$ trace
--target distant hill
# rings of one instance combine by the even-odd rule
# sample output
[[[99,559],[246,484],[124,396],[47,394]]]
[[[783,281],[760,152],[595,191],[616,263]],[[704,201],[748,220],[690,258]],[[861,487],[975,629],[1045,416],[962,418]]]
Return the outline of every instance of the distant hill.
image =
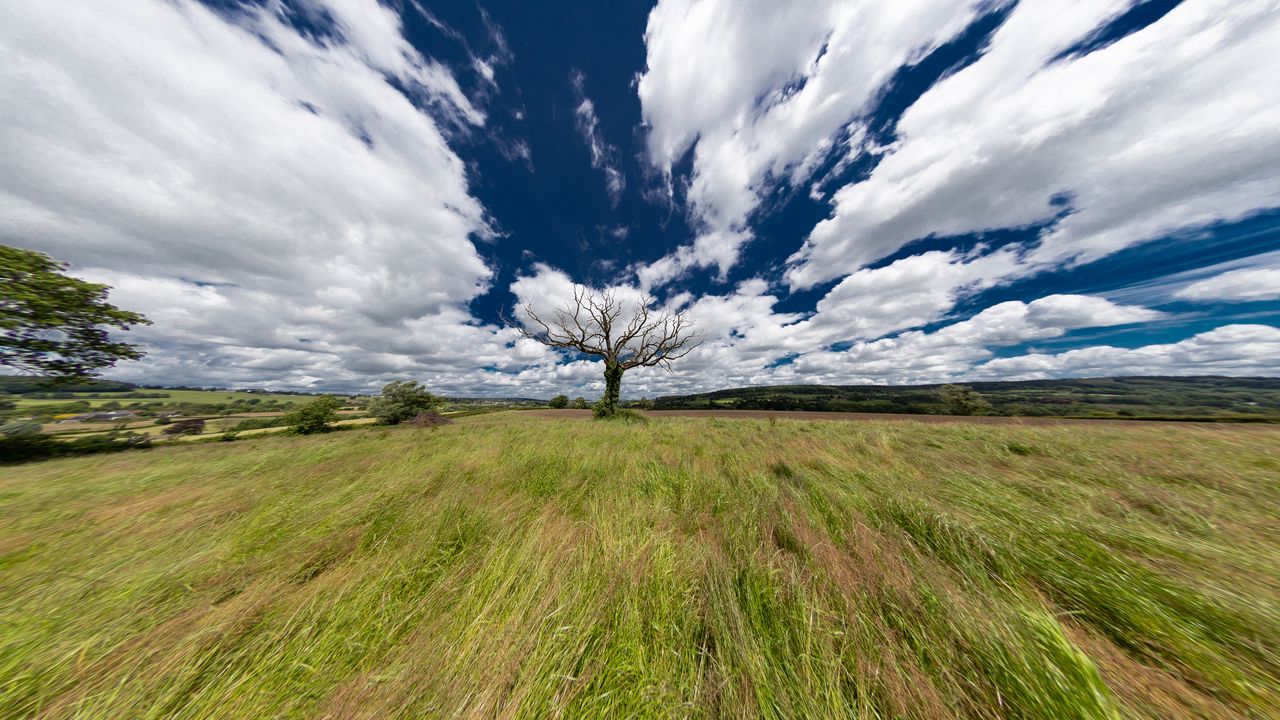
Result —
[[[88,393],[115,392],[127,392],[137,389],[137,386],[130,383],[108,380],[96,379],[74,384],[54,384],[44,378],[31,376],[9,375],[0,375],[0,391],[16,395],[31,393],[62,392]]]
[[[541,406],[546,404],[548,400],[542,399],[519,397],[463,397],[447,396],[446,399],[450,402],[465,404],[494,405],[524,405]]]
[[[1129,377],[963,383],[981,393],[999,415],[1192,420],[1280,421],[1280,378],[1201,377]],[[655,409],[723,409],[794,410],[924,414],[943,414],[937,384],[909,386],[825,385],[767,386],[729,389],[689,395],[656,398]]]

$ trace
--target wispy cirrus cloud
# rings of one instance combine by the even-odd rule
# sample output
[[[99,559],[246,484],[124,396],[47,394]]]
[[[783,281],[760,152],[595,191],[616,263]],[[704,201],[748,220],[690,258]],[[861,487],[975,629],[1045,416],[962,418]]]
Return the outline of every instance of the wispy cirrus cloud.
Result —
[[[612,204],[616,206],[626,186],[625,177],[620,168],[618,149],[603,138],[595,105],[586,93],[586,76],[580,71],[575,69],[570,76],[570,83],[576,98],[576,105],[574,109],[575,125],[589,151],[592,167],[602,172],[605,179],[605,188]]]

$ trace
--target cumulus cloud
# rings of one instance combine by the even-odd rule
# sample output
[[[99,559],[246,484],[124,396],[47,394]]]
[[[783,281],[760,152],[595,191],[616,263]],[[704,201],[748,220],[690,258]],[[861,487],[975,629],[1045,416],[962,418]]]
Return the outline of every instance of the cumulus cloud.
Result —
[[[1175,298],[1199,302],[1212,301],[1255,301],[1280,299],[1280,268],[1235,269],[1210,278],[1192,283],[1174,293]]]
[[[868,178],[836,191],[833,216],[815,226],[802,249],[792,257],[788,281],[799,289],[841,276],[922,237],[1051,224],[1027,259],[1027,273],[1062,264],[1095,260],[1129,246],[1213,222],[1236,220],[1280,203],[1280,89],[1270,72],[1275,47],[1280,41],[1280,16],[1270,0],[1208,0],[1180,5],[1155,24],[1094,52],[1059,59],[1060,54],[1129,6],[1120,0],[1091,0],[1064,5],[1047,0],[1019,2],[980,60],[936,84],[907,111],[897,126],[898,138]]]
[[[501,348],[505,339],[495,327],[481,327],[460,307],[486,289],[491,275],[472,242],[492,234],[482,205],[470,194],[464,164],[448,146],[449,125],[461,131],[484,122],[447,69],[420,54],[401,34],[398,14],[375,0],[309,0],[300,7],[333,20],[332,35],[320,41],[302,35],[269,5],[226,16],[191,1],[68,2],[19,4],[8,9],[0,34],[0,203],[0,237],[7,243],[48,251],[88,275],[118,286],[114,298],[161,321],[142,334],[150,343],[180,343],[131,372],[136,380],[167,361],[171,377],[299,383],[312,376],[345,383],[360,379],[360,350],[395,355],[416,368],[471,366],[441,349],[465,336],[471,347]]]
[[[1131,349],[1109,346],[1079,348],[1055,354],[1035,354],[991,360],[976,368],[972,374],[976,377],[1007,379],[1036,379],[1066,377],[1127,375],[1131,374],[1273,376],[1280,372],[1280,329],[1266,325],[1236,324],[1220,327],[1174,343],[1149,345]]]
[[[956,309],[1034,272],[1092,259],[1144,240],[1280,204],[1280,98],[1266,74],[1280,21],[1262,0],[1185,2],[1153,26],[1089,54],[1059,56],[1128,6],[1120,0],[1085,0],[1069,5],[1022,0],[976,62],[935,85],[903,116],[893,145],[871,147],[866,124],[895,72],[953,38],[981,14],[1009,3],[914,0],[888,8],[865,2],[662,0],[648,19],[646,69],[638,79],[647,159],[670,184],[687,156],[693,163],[684,192],[696,232],[687,244],[607,289],[636,299],[695,268],[733,269],[753,236],[752,218],[778,189],[805,187],[821,202],[842,176],[814,168],[845,167],[868,154],[882,158],[869,174],[834,191],[831,217],[812,229],[785,276],[792,290],[830,281],[831,290],[803,311],[782,303],[775,269],[705,296],[670,288],[664,306],[687,309],[708,341],[670,374],[654,368],[628,373],[628,396],[766,383],[894,383],[1112,372],[1275,372],[1275,328],[1231,324],[1176,342],[1131,349],[1106,346],[997,358],[998,352],[1076,331],[1167,319],[1155,299],[1234,302],[1278,298],[1275,267],[1256,258],[1160,280],[1160,287],[1096,296],[1065,294],[994,305],[967,318]],[[497,24],[481,11],[490,36],[482,53],[416,1],[410,4],[450,42],[460,42],[468,61],[450,70],[407,41],[397,11],[379,0],[299,0],[215,10],[194,0],[66,0],[13,6],[0,32],[0,242],[42,250],[73,263],[76,274],[114,286],[113,302],[148,314],[156,324],[133,331],[152,354],[114,374],[131,381],[270,387],[371,388],[392,377],[413,377],[444,393],[539,396],[598,393],[602,368],[589,358],[564,357],[470,311],[471,303],[492,289],[547,312],[572,296],[573,277],[545,264],[524,269],[510,287],[498,287],[476,244],[498,235],[454,146],[483,133],[506,159],[530,164],[531,144],[490,131],[487,114],[511,52]],[[606,140],[583,73],[572,74],[573,120],[615,206],[625,187],[619,148]],[[1048,224],[1037,243],[923,252],[883,261],[922,237]],[[631,224],[595,231],[622,242]],[[295,12],[323,32],[299,31]],[[454,71],[479,79],[460,86]]]
[[[938,252],[857,274],[839,293],[834,292],[811,314],[776,312],[777,298],[761,278],[745,281],[726,294],[694,297],[684,292],[669,299],[667,307],[685,307],[705,340],[700,348],[681,361],[675,375],[648,368],[630,373],[624,386],[632,395],[672,394],[746,385],[813,383],[836,384],[866,383],[883,384],[939,382],[989,376],[980,366],[994,357],[993,349],[1060,337],[1073,330],[1122,326],[1164,319],[1166,314],[1145,307],[1117,303],[1101,297],[1081,295],[1051,295],[1030,302],[1010,301],[991,306],[974,316],[930,331],[905,329],[941,320],[954,304],[953,294],[989,282],[985,276],[999,274],[998,262],[1011,262],[997,253],[966,259]],[[543,265],[513,285],[513,292],[545,317],[572,294],[574,284],[566,274]],[[588,390],[597,387],[601,366],[587,359],[581,371]],[[925,280],[935,268],[952,274],[931,287]],[[638,297],[638,289],[618,286],[610,289],[622,296]]]
[[[1156,311],[1085,296],[1062,295],[994,307],[931,333],[913,329],[946,320],[962,298],[1048,270],[1096,260],[1133,245],[1280,206],[1280,88],[1268,78],[1272,49],[1280,40],[1280,18],[1267,1],[1183,3],[1157,22],[1115,42],[1073,51],[1132,6],[1125,0],[1086,0],[1066,6],[1045,0],[1010,3],[911,3],[888,10],[851,2],[742,4],[704,0],[662,0],[651,14],[646,34],[647,67],[638,84],[650,163],[669,176],[687,155],[693,161],[685,193],[697,235],[691,243],[636,271],[641,287],[661,287],[694,268],[716,268],[723,277],[752,237],[753,216],[779,187],[802,188],[821,202],[833,186],[831,217],[817,224],[788,263],[785,279],[793,291],[838,280],[810,314],[773,314],[777,299],[763,281],[749,281],[725,295],[698,299],[694,304],[714,327],[733,326],[705,349],[708,366],[729,367],[735,382],[923,382],[989,375],[1012,365],[990,364],[993,348],[1062,335],[1072,329],[1113,326],[1158,319]],[[1004,6],[1010,12],[975,61],[936,82],[902,116],[887,147],[871,142],[868,124],[894,72],[960,35],[979,15]],[[1115,297],[1238,301],[1275,297],[1270,269],[1236,268],[1221,278],[1162,279]],[[961,252],[929,251],[870,268],[924,238],[1046,227],[1032,242]],[[839,172],[870,156],[872,170],[840,187]],[[836,169],[813,179],[818,165]]]
[[[693,244],[660,261],[645,274],[648,283],[667,282],[689,268],[715,266],[722,275],[737,262],[741,246],[751,238],[747,222],[767,191],[781,179],[798,185],[834,146],[838,135],[850,131],[874,105],[887,81],[900,66],[917,60],[959,32],[992,3],[945,0],[913,0],[888,4],[808,0],[782,3],[765,0],[662,0],[650,15],[646,32],[647,68],[638,83],[651,163],[668,174],[678,158],[692,146],[694,153],[688,200],[701,236]]]
[[[877,340],[855,343],[846,350],[814,352],[797,358],[793,363],[780,367],[775,374],[780,377],[812,378],[811,382],[928,383],[968,378],[975,365],[992,357],[992,348],[1016,345],[1027,341],[1059,337],[1072,330],[1100,327],[1110,327],[1150,321],[1162,317],[1160,312],[1137,306],[1120,305],[1099,297],[1080,295],[1051,295],[1031,302],[1009,301],[992,306],[970,318],[930,332],[916,330]]]

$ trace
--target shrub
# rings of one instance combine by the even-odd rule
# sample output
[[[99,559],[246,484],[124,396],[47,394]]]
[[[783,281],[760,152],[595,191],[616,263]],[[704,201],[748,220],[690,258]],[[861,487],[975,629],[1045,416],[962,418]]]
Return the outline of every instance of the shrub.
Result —
[[[440,403],[440,398],[433,395],[415,381],[394,381],[383,387],[381,396],[370,402],[369,413],[387,424],[397,424],[429,411]]]
[[[569,398],[565,395],[561,394],[551,398],[548,404],[551,409],[562,409],[568,407],[569,403]]]
[[[134,433],[108,433],[104,435],[87,437],[67,442],[57,440],[47,435],[37,433],[32,435],[0,436],[0,463],[9,464],[74,455],[121,451],[131,449],[150,447],[150,440],[147,436]]]
[[[338,420],[337,410],[341,407],[341,402],[333,395],[324,395],[299,406],[284,415],[281,419],[283,424],[292,426],[292,431],[298,434],[312,434],[329,430],[329,424]]]
[[[223,433],[219,439],[220,442],[232,442],[238,439],[238,433],[234,430],[230,430]]]
[[[38,435],[41,433],[41,424],[32,421],[22,420],[11,420],[0,425],[0,435],[6,438],[17,438]]]
[[[180,435],[196,435],[203,434],[205,427],[205,421],[201,419],[188,419],[175,422],[166,427],[162,434],[175,436]]]
[[[250,430],[276,427],[280,427],[287,424],[283,417],[276,417],[249,418],[239,422],[231,428],[232,431],[239,432]]]
[[[636,410],[624,408],[619,408],[610,413],[605,410],[603,403],[598,402],[593,408],[596,419],[614,422],[621,422],[631,424],[643,424],[648,422],[648,418]]]
[[[991,413],[992,405],[979,393],[970,387],[961,385],[944,385],[938,389],[937,394],[942,403],[947,414],[956,415],[978,415]]]
[[[584,397],[580,396],[571,401],[569,407],[575,409],[587,409],[591,406]]]
[[[453,420],[436,412],[426,412],[419,414],[408,421],[412,426],[420,428],[426,428],[449,424],[453,424]]]

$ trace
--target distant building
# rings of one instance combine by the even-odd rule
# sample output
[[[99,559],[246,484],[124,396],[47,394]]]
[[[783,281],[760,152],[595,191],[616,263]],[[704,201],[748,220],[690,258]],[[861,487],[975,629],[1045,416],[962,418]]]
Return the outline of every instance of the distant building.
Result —
[[[85,422],[108,422],[137,419],[138,415],[132,411],[122,410],[120,411],[105,411],[84,413],[72,416],[58,421],[60,423]]]

